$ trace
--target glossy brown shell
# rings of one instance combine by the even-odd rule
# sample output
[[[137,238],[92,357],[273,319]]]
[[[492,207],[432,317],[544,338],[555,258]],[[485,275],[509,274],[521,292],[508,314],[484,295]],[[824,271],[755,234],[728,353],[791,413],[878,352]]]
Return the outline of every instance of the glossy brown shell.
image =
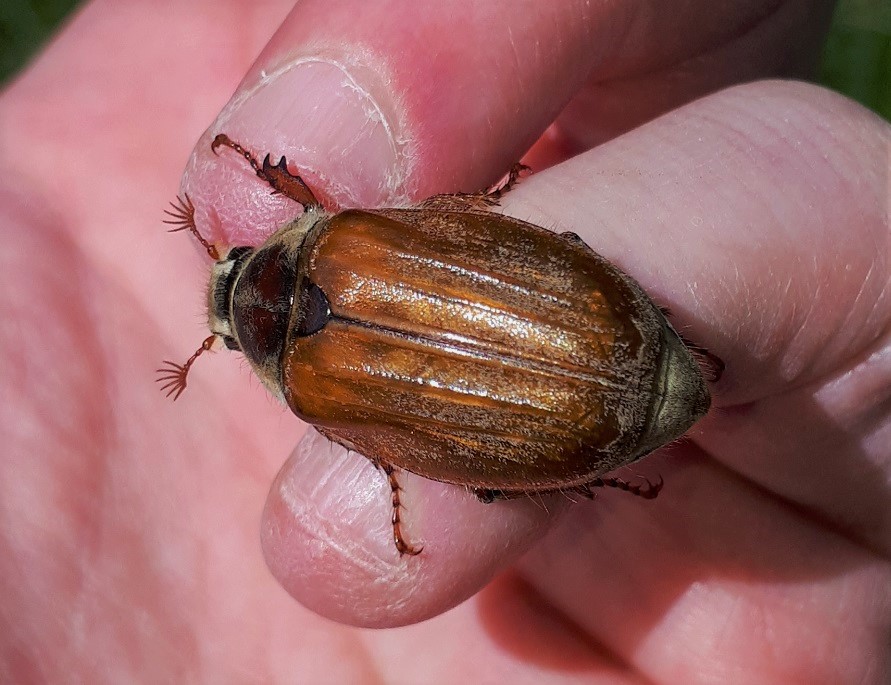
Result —
[[[367,455],[429,478],[481,488],[514,491],[545,490],[579,484],[642,456],[652,448],[640,445],[658,403],[658,378],[668,327],[662,314],[636,283],[581,242],[511,218],[489,213],[389,209],[377,211],[348,211],[322,219],[309,231],[300,253],[297,284],[315,283],[328,297],[331,317],[321,330],[309,336],[297,336],[294,314],[282,358],[281,377],[285,398],[294,412],[334,439]]]

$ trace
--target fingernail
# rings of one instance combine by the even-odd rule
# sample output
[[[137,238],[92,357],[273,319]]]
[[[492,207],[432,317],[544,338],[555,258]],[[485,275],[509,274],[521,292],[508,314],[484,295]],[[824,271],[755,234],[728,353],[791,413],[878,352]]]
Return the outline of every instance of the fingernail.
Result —
[[[271,72],[261,72],[258,83],[242,91],[224,108],[212,129],[213,133],[224,132],[255,150],[286,156],[295,167],[323,187],[328,196],[338,204],[348,206],[378,206],[405,193],[404,183],[410,162],[400,108],[387,89],[380,70],[323,57],[303,57],[292,61]]]

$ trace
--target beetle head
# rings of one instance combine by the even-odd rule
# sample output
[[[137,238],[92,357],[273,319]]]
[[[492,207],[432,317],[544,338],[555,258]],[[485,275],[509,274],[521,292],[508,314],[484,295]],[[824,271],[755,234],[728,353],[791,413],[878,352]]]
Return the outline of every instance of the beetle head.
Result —
[[[222,339],[227,348],[235,350],[242,349],[233,334],[231,319],[231,305],[234,288],[245,265],[255,251],[253,247],[242,246],[232,248],[225,256],[215,262],[212,268],[209,284],[208,295],[208,311],[209,327],[212,333]]]

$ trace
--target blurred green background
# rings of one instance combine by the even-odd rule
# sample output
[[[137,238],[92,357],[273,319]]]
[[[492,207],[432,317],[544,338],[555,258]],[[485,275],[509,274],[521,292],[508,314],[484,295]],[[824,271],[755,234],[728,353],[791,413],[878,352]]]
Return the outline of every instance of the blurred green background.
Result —
[[[891,120],[891,0],[840,0],[825,50],[819,78],[826,85],[855,99]],[[4,83],[18,72],[78,5],[82,0],[0,0],[0,84]]]
[[[12,76],[19,71],[49,38],[53,32],[76,7],[81,4],[80,0],[0,0],[0,84],[4,83]]]
[[[891,0],[841,0],[837,6],[830,34],[824,50],[820,73],[822,83],[835,90],[844,93],[891,120]]]

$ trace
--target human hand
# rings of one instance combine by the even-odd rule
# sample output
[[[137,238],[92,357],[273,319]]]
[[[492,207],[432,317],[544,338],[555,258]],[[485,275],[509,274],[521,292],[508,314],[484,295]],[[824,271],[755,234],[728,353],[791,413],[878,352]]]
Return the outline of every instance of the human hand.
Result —
[[[888,444],[888,125],[838,96],[800,84],[759,83],[712,95],[614,140],[612,136],[714,88],[762,75],[799,73],[819,43],[820,23],[797,4],[739,3],[675,6],[622,3],[587,10],[566,3],[506,12],[489,3],[465,11],[305,2],[289,16],[189,160],[184,182],[211,237],[255,244],[295,212],[233,159],[210,154],[209,137],[222,130],[261,153],[284,154],[312,185],[343,205],[388,205],[448,190],[474,190],[495,179],[571,101],[529,160],[535,168],[569,160],[523,181],[503,202],[504,212],[559,230],[572,230],[640,281],[687,335],[724,358],[728,371],[714,390],[716,408],[684,444],[646,458],[632,473],[663,475],[667,487],[654,503],[614,492],[568,508],[560,498],[481,505],[463,490],[404,475],[407,532],[426,549],[418,558],[399,558],[390,542],[388,485],[365,459],[308,436],[275,480],[262,525],[263,547],[273,573],[287,590],[314,611],[347,623],[388,627],[435,616],[511,568],[471,601],[435,620],[393,632],[362,632],[326,622],[288,600],[264,568],[257,533],[264,494],[298,431],[296,419],[274,405],[231,355],[201,361],[182,400],[170,406],[150,381],[158,360],[188,353],[206,334],[200,311],[206,255],[160,229],[160,215],[187,150],[286,9],[285,2],[251,8],[218,2],[175,7],[173,17],[111,3],[93,3],[27,75],[4,94],[0,112],[4,172],[3,350],[2,475],[3,680],[262,681],[299,677],[308,682],[491,680],[591,680],[683,682],[879,682],[888,672],[889,583]]]

